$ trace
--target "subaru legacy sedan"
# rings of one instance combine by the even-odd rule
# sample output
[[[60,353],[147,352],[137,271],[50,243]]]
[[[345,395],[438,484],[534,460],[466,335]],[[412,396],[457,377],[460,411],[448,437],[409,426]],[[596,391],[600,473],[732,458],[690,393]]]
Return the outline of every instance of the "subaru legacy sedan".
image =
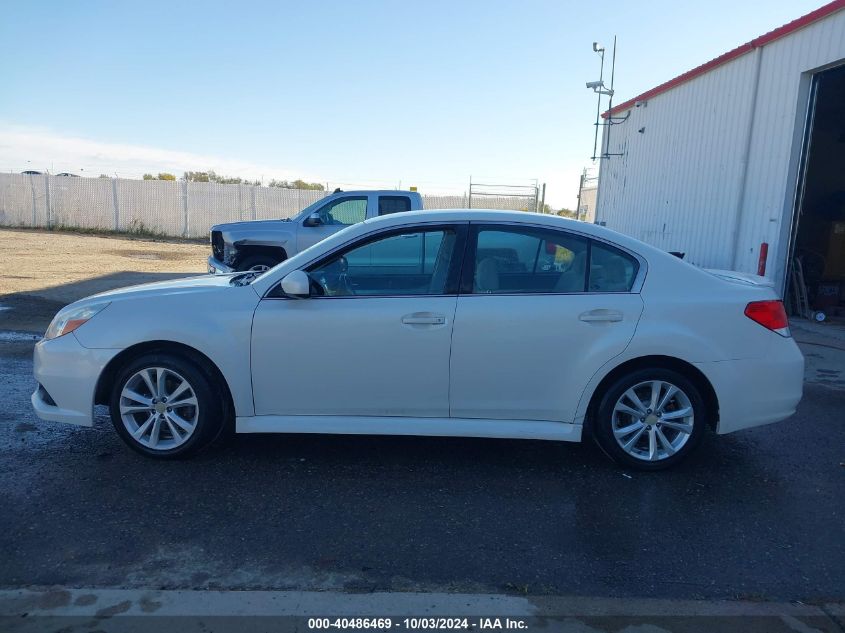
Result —
[[[703,270],[655,248],[605,228],[547,215],[475,210],[445,210],[388,215],[351,226],[268,270],[191,278],[124,288],[84,299],[61,309],[36,347],[34,409],[41,419],[92,426],[94,405],[108,405],[115,430],[131,448],[149,457],[174,458],[193,454],[217,440],[228,426],[240,433],[309,433],[450,436],[578,441],[591,437],[613,459],[625,467],[655,470],[676,464],[691,453],[710,427],[718,435],[782,420],[793,414],[802,395],[803,357],[790,335],[783,305],[765,279],[733,273]]]

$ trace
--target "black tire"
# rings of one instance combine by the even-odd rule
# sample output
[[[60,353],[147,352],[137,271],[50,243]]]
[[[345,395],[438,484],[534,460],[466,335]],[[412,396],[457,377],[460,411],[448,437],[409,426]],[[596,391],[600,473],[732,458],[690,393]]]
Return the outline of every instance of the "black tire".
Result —
[[[268,268],[272,268],[284,260],[280,257],[274,257],[270,255],[262,254],[247,256],[237,264],[237,271],[247,271],[257,267],[264,266]]]
[[[119,436],[132,449],[146,456],[161,459],[176,459],[191,456],[204,449],[221,436],[230,410],[221,389],[211,371],[201,363],[185,356],[164,352],[152,352],[135,358],[120,369],[115,379],[109,401],[111,420]],[[152,396],[142,380],[136,376],[144,369],[150,369],[154,382],[157,375],[155,368],[164,368],[165,391],[180,378],[189,384],[187,395],[192,391],[197,403],[196,411],[189,405],[174,408],[177,415],[192,414],[193,430],[189,433],[172,421],[168,429],[168,416],[173,414],[160,412],[159,437],[163,438],[161,448],[152,448],[132,436],[121,415],[121,402],[123,390],[130,381],[139,395],[145,398]],[[136,431],[157,412],[153,409],[131,414],[129,423],[137,426]],[[186,434],[188,439],[174,439],[171,428]],[[146,432],[141,438],[149,442]],[[124,398],[125,405],[132,403]],[[139,409],[145,405],[139,401]]]
[[[638,369],[617,379],[605,390],[592,421],[592,433],[595,440],[606,454],[619,464],[630,469],[653,471],[672,467],[687,457],[700,443],[711,412],[707,408],[705,401],[698,387],[682,373],[671,369],[655,367]],[[624,428],[628,423],[644,425],[643,435],[631,446],[634,452],[647,443],[653,427],[658,450],[654,453],[666,455],[650,462],[647,456],[635,456],[625,450],[614,435],[614,410],[618,401],[628,390],[651,381],[663,381],[680,389],[682,395],[669,403],[667,413],[682,410],[678,402],[685,395],[692,409],[692,433],[687,433],[665,426],[666,422],[647,416],[639,420],[626,413],[617,413],[618,427]],[[668,442],[673,445],[676,438],[688,435],[683,444],[672,455],[662,444],[656,432],[658,428]],[[632,440],[638,431],[636,430],[623,437],[622,441],[627,442]],[[649,387],[640,386],[635,395],[643,393]],[[644,446],[643,451],[649,450]]]

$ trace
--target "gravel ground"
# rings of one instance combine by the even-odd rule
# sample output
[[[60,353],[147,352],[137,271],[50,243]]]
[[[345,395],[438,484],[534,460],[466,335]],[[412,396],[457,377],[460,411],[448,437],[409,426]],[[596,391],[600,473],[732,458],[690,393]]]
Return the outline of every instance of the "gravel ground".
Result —
[[[4,384],[0,428],[0,587],[50,586],[209,589],[264,589],[507,592],[618,597],[831,601],[845,598],[845,467],[844,389],[810,382],[797,415],[785,422],[720,437],[709,435],[697,453],[673,471],[652,474],[620,471],[591,444],[441,438],[244,435],[186,462],[157,462],[137,455],[122,444],[101,407],[93,429],[39,421],[30,409],[32,341],[0,342],[0,384]]]

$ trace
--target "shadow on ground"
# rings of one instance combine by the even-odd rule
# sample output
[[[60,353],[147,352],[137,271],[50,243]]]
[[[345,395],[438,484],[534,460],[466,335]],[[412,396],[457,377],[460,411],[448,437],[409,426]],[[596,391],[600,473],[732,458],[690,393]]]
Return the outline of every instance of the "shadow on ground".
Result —
[[[122,287],[189,277],[193,275],[182,273],[158,273],[127,271],[122,271],[80,281],[67,283],[45,288],[32,293],[19,293],[0,295],[0,330],[12,330],[36,332],[43,332],[56,312],[66,305],[85,297]]]

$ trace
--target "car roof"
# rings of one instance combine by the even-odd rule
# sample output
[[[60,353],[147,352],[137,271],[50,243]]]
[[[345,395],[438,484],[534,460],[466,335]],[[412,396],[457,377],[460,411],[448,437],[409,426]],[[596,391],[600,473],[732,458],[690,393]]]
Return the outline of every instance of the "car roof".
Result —
[[[389,190],[343,190],[335,192],[332,190],[331,195],[339,194],[346,195],[352,194],[355,195],[367,195],[371,194],[386,195],[421,195],[417,192],[406,190],[395,190],[391,189]]]
[[[658,250],[640,241],[602,226],[555,215],[513,210],[473,209],[426,209],[426,210],[402,212],[371,218],[360,224],[367,230],[379,226],[399,226],[417,221],[436,222],[453,222],[458,221],[502,223],[501,222],[530,225],[540,225],[579,233],[611,242],[638,252]]]
[[[352,225],[328,237],[314,246],[299,253],[280,265],[280,269],[285,269],[285,265],[299,266],[315,256],[311,249],[328,251],[377,230],[425,224],[434,224],[464,222],[477,223],[503,223],[545,227],[568,231],[608,242],[634,253],[647,260],[649,266],[659,263],[673,269],[692,266],[668,253],[638,240],[604,227],[555,215],[526,212],[485,209],[434,209],[428,210],[400,212],[372,218]],[[270,274],[258,278],[253,284],[255,291],[262,295],[281,279],[280,275],[290,271],[280,270],[280,274]]]

